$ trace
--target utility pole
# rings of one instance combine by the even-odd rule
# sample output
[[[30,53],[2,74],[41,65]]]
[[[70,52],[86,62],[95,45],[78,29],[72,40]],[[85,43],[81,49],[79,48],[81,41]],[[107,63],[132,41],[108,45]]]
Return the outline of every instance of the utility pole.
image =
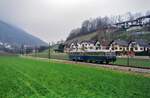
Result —
[[[51,46],[49,41],[49,43],[48,53],[48,57],[50,61],[51,55]]]
[[[37,47],[35,45],[35,51],[34,49],[35,57],[37,57],[37,52],[36,54],[37,50]]]
[[[128,53],[127,62],[128,67],[130,65],[129,62],[129,55]]]
[[[26,56],[27,53],[26,52],[27,48],[26,50],[26,46],[24,46],[24,55]]]

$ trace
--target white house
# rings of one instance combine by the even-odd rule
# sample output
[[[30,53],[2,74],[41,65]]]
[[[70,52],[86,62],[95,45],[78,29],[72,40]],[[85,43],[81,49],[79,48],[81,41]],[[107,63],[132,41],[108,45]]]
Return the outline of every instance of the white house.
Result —
[[[115,40],[111,42],[110,45],[109,50],[111,50],[117,52],[127,51],[128,49],[128,42],[123,40]]]
[[[102,50],[102,46],[100,42],[98,41],[96,41],[95,44],[95,50]]]
[[[150,44],[149,44],[142,40],[137,40],[129,42],[122,40],[118,39],[120,40],[115,40],[110,43],[109,44],[105,42],[93,41],[85,41],[79,42],[75,41],[77,42],[72,42],[69,46],[69,50],[67,51],[72,52],[90,52],[94,51],[92,52],[97,51],[112,51],[120,53],[129,51],[140,52],[146,51],[150,50]]]
[[[72,42],[70,45],[70,51],[77,50],[78,49],[77,44],[76,42]]]
[[[80,49],[84,49],[86,51],[93,51],[98,50],[96,51],[102,50],[102,46],[100,42],[97,40],[95,41],[82,41],[80,44],[82,48]]]
[[[140,40],[134,40],[136,41],[131,41],[129,44],[129,51],[139,52],[148,51],[150,49],[150,45],[145,42],[146,41]]]
[[[81,45],[81,50],[85,50],[86,51],[87,50],[91,50],[95,49],[94,43],[91,41],[83,41],[79,44]]]
[[[83,41],[79,43],[77,42],[72,42],[70,45],[70,51],[90,51],[101,50],[102,48],[102,47],[99,41]]]

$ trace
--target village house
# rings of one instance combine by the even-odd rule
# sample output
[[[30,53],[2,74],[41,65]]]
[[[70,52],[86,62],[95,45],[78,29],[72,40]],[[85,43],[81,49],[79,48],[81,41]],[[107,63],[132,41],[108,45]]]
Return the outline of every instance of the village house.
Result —
[[[100,42],[98,41],[96,41],[95,44],[95,50],[102,50],[102,46]]]
[[[65,47],[63,43],[60,43],[53,45],[52,49],[56,52],[64,52],[64,47]]]
[[[88,50],[86,51],[90,50],[94,50],[93,49],[95,50],[94,42],[92,41],[83,41],[79,44],[81,45],[81,50],[85,51]]]
[[[70,44],[66,44],[65,42],[64,46],[65,44],[64,48],[64,52],[67,53],[69,52],[70,48]]]
[[[129,44],[129,51],[139,52],[148,51],[150,49],[150,45],[144,41],[142,40],[134,40],[136,41],[131,41]]]
[[[115,40],[111,42],[110,45],[109,50],[111,50],[117,52],[127,51],[128,49],[128,42],[123,40]]]
[[[106,40],[102,40],[101,43],[101,50],[104,51],[110,51],[109,46],[110,48],[109,44],[110,46],[110,42]]]
[[[129,51],[138,52],[149,51],[150,49],[150,44],[149,44],[142,40],[136,40],[128,42],[127,41],[118,39],[119,40],[115,40],[110,43],[101,42],[97,41],[85,41],[77,42],[77,41],[70,43],[69,47],[65,49],[65,51],[70,52],[77,52],[92,51],[90,52],[95,51],[111,51],[119,53],[117,54],[127,53]],[[69,50],[66,50],[67,49]]]
[[[80,43],[76,42],[72,42],[70,45],[70,51],[90,51],[101,50],[102,48],[102,47],[99,41],[81,41]]]
[[[70,50],[68,51],[78,50],[78,47],[77,42],[72,42],[70,45]]]

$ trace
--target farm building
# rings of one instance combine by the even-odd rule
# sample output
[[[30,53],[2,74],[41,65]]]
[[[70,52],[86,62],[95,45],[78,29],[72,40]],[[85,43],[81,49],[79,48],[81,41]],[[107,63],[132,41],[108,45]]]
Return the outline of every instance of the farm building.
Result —
[[[64,46],[65,48],[64,44],[55,44],[57,45],[53,45],[52,48],[55,52],[64,52]]]

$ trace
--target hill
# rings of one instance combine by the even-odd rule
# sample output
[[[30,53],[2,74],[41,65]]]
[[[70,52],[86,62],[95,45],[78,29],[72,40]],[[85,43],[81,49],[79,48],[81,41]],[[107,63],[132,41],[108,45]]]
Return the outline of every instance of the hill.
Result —
[[[89,19],[82,22],[81,26],[70,31],[70,33],[66,40],[66,42],[67,44],[73,41],[75,42],[77,41],[79,42],[85,40],[98,40],[103,43],[104,42],[109,42],[113,40],[120,39],[130,41],[134,39],[143,39],[149,42],[150,42],[150,37],[149,39],[150,31],[150,15],[145,13],[145,16],[129,13],[127,15],[117,16],[107,17],[109,16],[102,17],[98,17],[93,19]]]
[[[144,27],[140,29],[129,30],[131,29],[127,30],[120,30],[122,29],[114,30],[108,30],[108,32],[106,32],[103,30],[99,30],[95,32],[90,32],[92,33],[85,34],[81,36],[78,36],[74,38],[70,39],[66,41],[66,44],[71,44],[69,43],[74,42],[78,41],[79,42],[87,40],[97,40],[101,41],[105,40],[109,42],[112,42],[110,41],[120,39],[124,40],[129,41],[136,39],[142,39],[148,42],[150,42],[150,36],[149,38],[150,34],[150,30],[148,30],[148,29]]]
[[[72,42],[78,41],[79,42],[86,40],[91,40],[97,36],[99,34],[97,32],[94,32],[80,36],[78,36],[69,40],[68,40],[64,43],[69,44]]]
[[[29,34],[25,31],[19,28],[9,24],[2,21],[0,21],[0,42],[5,43],[12,45],[19,46],[23,45],[38,46],[42,45],[46,45],[48,44],[38,38],[34,36]]]

